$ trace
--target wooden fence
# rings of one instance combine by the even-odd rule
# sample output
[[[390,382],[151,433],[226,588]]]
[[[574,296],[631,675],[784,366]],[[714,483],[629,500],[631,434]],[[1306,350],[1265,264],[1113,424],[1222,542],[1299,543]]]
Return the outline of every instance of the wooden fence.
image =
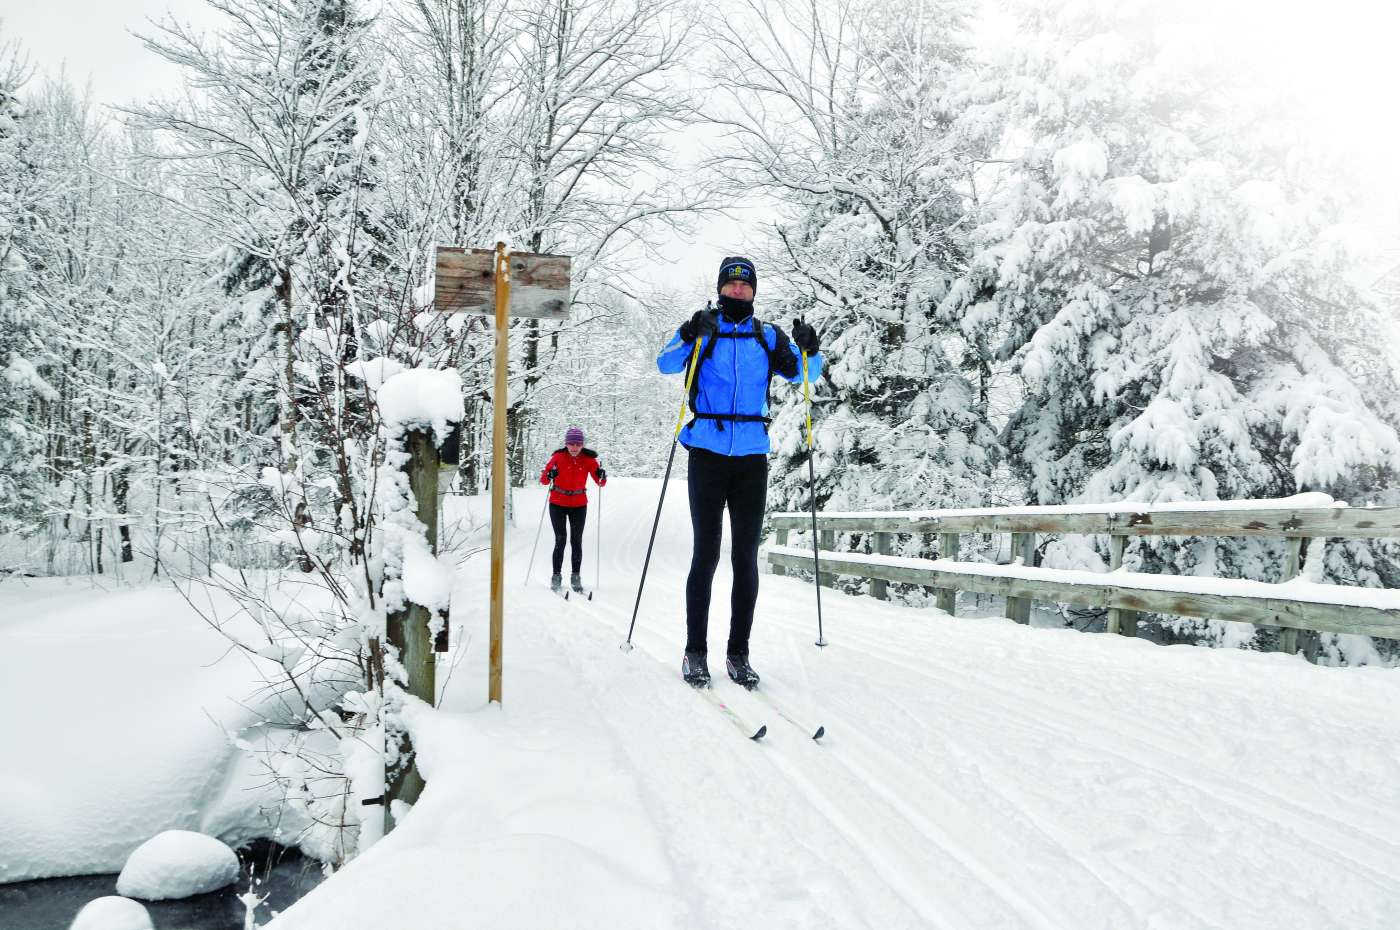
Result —
[[[1280,628],[1279,649],[1296,654],[1299,629],[1400,638],[1400,591],[1303,583],[1299,578],[1303,540],[1333,538],[1400,538],[1400,507],[1356,508],[1316,502],[1322,495],[1303,495],[1303,499],[1179,505],[1175,508],[1126,504],[1094,506],[869,513],[817,513],[823,585],[842,575],[872,579],[872,595],[884,599],[889,581],[935,587],[938,607],[953,614],[958,590],[1006,597],[1006,617],[1028,624],[1032,600],[1108,608],[1107,631],[1135,635],[1138,613],[1147,612],[1238,621]],[[1122,571],[1126,543],[1133,536],[1275,537],[1286,541],[1280,584]],[[1034,567],[1037,538],[1044,534],[1109,536],[1110,575]],[[811,529],[811,513],[780,513],[772,516],[778,544],[766,552],[775,573],[812,568],[812,549],[786,546],[789,531]],[[960,536],[972,534],[1010,534],[1012,559],[1010,565],[958,562]],[[938,560],[911,559],[889,555],[894,535],[937,534]],[[831,552],[837,532],[872,534],[873,554]]]

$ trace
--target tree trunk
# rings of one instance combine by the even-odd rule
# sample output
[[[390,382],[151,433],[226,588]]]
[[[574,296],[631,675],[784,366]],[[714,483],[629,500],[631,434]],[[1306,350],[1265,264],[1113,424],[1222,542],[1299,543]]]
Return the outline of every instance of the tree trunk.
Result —
[[[528,479],[528,438],[534,415],[530,403],[535,385],[541,380],[538,373],[540,328],[538,319],[530,319],[523,328],[525,340],[523,369],[525,373],[518,395],[509,406],[508,425],[508,467],[511,486],[522,486]]]
[[[462,492],[466,494],[477,493],[478,467],[477,403],[468,397],[464,404],[464,418],[461,428],[458,467]]]
[[[124,467],[113,472],[113,498],[116,512],[124,517],[128,514],[129,480],[126,468]],[[130,527],[129,522],[124,519],[118,525],[118,530],[120,541],[120,561],[125,564],[133,561],[133,556]]]
[[[297,465],[297,448],[296,437],[297,419],[294,370],[296,329],[293,313],[291,273],[290,267],[278,268],[275,289],[276,298],[282,317],[278,326],[282,340],[282,384],[279,391],[279,426],[282,457],[282,470],[288,474],[295,472]]]

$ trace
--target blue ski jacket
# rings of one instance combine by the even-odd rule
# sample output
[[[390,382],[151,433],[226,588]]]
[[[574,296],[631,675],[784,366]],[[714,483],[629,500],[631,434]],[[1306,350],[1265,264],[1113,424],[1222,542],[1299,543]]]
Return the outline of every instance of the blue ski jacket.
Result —
[[[763,323],[763,337],[767,353],[754,337],[715,339],[712,352],[708,344],[701,348],[701,356],[709,355],[701,362],[693,412],[768,416],[767,394],[770,375],[776,374],[793,383],[802,383],[801,354],[797,346],[785,339],[781,341],[792,360],[790,365],[779,355],[777,327]],[[764,422],[693,419],[681,431],[679,441],[688,449],[698,447],[729,456],[766,454],[771,450],[766,426]],[[681,340],[679,328],[656,359],[662,374],[678,374],[686,371],[694,346]],[[753,332],[754,317],[750,316],[736,324],[721,316],[718,321],[719,332]],[[822,358],[819,352],[808,356],[807,380],[814,383],[822,372]],[[769,352],[774,354],[771,374]]]

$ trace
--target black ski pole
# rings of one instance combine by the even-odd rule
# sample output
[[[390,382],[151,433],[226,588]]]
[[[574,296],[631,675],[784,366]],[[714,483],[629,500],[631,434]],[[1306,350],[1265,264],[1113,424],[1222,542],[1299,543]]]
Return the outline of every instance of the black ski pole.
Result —
[[[814,645],[824,647],[828,643],[824,640],[820,592],[821,586],[818,545],[814,462],[814,444],[811,411],[811,400],[808,376],[808,357],[805,350],[801,352],[803,369],[803,384],[804,398],[807,407],[806,416],[806,432],[809,451],[809,493],[811,502],[812,524],[812,537],[818,630],[818,638]]]
[[[687,375],[678,419],[658,501],[657,509],[649,541],[627,638],[620,648],[625,652],[630,652],[632,648],[631,641],[635,627],[638,611],[661,514],[666,490],[673,465],[678,439],[683,426],[690,389],[698,367],[698,358],[705,337],[698,337],[692,352],[689,371]]]
[[[538,526],[531,558],[524,581],[524,585],[528,586],[529,581],[533,568],[533,564],[536,555],[545,515],[548,509],[550,495],[554,489],[553,483],[551,483],[544,499],[544,506],[542,509]]]

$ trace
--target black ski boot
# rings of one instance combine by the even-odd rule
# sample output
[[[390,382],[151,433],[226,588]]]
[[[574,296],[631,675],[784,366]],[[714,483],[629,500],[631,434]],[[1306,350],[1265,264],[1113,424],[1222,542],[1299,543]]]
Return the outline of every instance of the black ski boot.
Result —
[[[578,593],[584,593],[584,588],[581,579],[581,575],[578,573],[573,573],[570,577],[570,585],[573,592]]]
[[[748,655],[727,655],[726,660],[726,666],[729,677],[736,683],[747,689],[752,690],[759,684],[760,677],[749,663]]]
[[[550,587],[554,593],[561,593],[562,589],[562,578],[561,574],[554,574],[551,576]]]
[[[701,688],[709,686],[711,680],[707,665],[707,657],[701,653],[686,652],[682,662],[682,674],[685,681],[694,687]]]

